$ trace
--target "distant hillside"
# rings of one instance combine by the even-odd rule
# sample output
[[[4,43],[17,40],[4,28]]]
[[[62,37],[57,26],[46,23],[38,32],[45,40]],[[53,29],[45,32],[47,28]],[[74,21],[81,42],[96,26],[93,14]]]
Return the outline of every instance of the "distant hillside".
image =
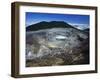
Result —
[[[86,29],[85,29],[82,31],[89,32],[90,29],[88,28]]]
[[[69,28],[73,27],[74,29],[74,27],[67,23],[62,21],[54,21],[48,22],[42,21],[42,22],[31,25],[26,28],[26,31],[34,31],[44,29],[57,28]]]
[[[85,29],[82,31],[86,33],[87,34],[88,34],[89,37],[89,33],[90,29],[88,28],[86,29]]]

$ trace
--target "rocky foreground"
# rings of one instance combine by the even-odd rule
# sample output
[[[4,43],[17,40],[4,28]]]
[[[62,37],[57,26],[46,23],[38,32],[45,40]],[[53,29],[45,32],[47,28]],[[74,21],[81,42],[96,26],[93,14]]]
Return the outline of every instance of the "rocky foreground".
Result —
[[[83,31],[76,29],[72,27],[68,27],[66,28],[55,28],[45,29],[34,31],[27,31],[26,34],[26,67],[30,67],[43,66],[64,65],[72,65],[85,64],[89,64],[89,35]]]

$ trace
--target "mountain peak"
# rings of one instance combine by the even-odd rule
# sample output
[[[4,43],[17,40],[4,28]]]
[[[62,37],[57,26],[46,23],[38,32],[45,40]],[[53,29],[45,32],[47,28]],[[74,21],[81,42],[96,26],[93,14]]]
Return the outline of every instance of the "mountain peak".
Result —
[[[67,23],[63,21],[52,21],[50,22],[42,21],[40,22],[35,24],[29,25],[31,26],[26,27],[26,31],[34,31],[42,29],[57,28],[71,28],[72,26]]]
[[[66,22],[62,21],[52,21],[49,23],[61,23],[66,24]]]

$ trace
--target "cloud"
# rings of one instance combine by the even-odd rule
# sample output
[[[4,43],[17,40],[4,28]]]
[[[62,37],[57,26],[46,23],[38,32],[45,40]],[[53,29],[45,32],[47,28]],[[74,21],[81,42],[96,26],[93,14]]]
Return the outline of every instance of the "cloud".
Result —
[[[89,28],[89,25],[87,24],[72,24],[71,22],[71,25],[78,29],[83,30]]]

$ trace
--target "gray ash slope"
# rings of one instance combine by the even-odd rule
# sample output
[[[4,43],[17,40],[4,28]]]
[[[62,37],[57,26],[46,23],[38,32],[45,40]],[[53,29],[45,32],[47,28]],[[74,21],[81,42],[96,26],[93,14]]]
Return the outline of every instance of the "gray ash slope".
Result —
[[[42,22],[32,25],[28,26],[26,29],[26,65],[27,67],[40,66],[47,66],[58,65],[62,65],[83,64],[88,64],[89,62],[89,35],[85,32],[81,30],[79,30],[72,26],[67,23],[60,21],[53,21],[51,22]]]

